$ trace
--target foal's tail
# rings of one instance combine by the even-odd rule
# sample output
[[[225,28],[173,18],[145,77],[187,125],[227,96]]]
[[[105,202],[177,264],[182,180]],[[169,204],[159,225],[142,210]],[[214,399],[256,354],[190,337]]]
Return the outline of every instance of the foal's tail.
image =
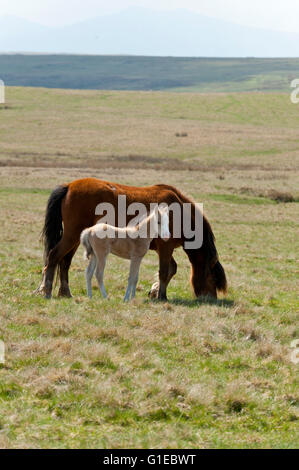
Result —
[[[90,257],[93,253],[93,249],[90,243],[89,239],[90,229],[88,228],[84,230],[83,230],[82,234],[81,232],[80,241],[81,243],[85,249],[84,257],[87,259],[91,258]]]
[[[68,191],[68,185],[61,185],[54,189],[50,196],[48,200],[46,211],[45,220],[44,226],[42,232],[42,238],[44,242],[44,255],[46,260],[50,251],[54,248],[61,239],[63,234],[62,217],[61,207],[62,201],[66,195]]]

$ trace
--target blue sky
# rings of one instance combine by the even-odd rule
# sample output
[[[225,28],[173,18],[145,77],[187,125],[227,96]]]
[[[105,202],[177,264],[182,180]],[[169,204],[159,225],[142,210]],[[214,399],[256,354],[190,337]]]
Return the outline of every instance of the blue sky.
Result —
[[[179,0],[109,0],[58,0],[0,0],[0,15],[14,15],[38,22],[45,25],[60,26],[122,10],[131,6],[139,6],[154,9],[170,10],[183,8],[207,15],[235,22],[240,24],[275,30],[294,32],[299,32],[299,0],[293,0]]]

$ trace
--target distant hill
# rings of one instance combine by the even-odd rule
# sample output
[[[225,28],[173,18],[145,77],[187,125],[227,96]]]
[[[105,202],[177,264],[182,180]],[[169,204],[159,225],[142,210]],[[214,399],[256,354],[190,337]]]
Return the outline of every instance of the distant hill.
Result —
[[[0,55],[0,79],[4,80],[7,85],[57,88],[123,90],[162,90],[216,92],[251,91],[290,91],[290,83],[292,79],[299,78],[299,59],[221,59],[153,57],[113,56],[48,55],[8,55]]]
[[[59,53],[146,55],[152,56],[239,57],[298,57],[299,34],[293,34],[257,29],[243,26],[208,17],[185,10],[177,10],[164,12],[142,8],[132,7],[121,12],[104,16],[61,28],[48,28],[17,18],[9,16],[0,18],[0,52],[26,52]]]

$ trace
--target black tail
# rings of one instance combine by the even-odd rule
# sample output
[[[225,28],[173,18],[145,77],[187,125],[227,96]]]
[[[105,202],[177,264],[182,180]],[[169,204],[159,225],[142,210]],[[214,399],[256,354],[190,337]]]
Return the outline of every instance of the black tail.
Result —
[[[46,260],[49,253],[57,244],[61,240],[63,232],[62,220],[61,205],[62,200],[66,196],[68,189],[68,185],[61,185],[54,189],[50,196],[48,200],[43,231],[42,232],[42,238],[44,242],[44,255]]]

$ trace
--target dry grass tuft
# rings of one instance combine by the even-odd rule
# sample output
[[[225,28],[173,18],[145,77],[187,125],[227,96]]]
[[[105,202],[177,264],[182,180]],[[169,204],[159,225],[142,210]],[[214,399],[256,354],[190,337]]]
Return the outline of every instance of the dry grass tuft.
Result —
[[[197,405],[209,407],[214,401],[215,397],[215,392],[212,387],[204,384],[196,384],[192,385],[188,392],[187,398],[187,402]]]
[[[286,203],[295,202],[295,199],[291,193],[274,190],[272,189],[267,192],[267,197],[277,202]]]
[[[262,330],[256,326],[256,322],[254,321],[250,321],[240,326],[240,332],[244,334],[246,340],[257,341],[262,341],[264,338]]]
[[[188,135],[188,133],[186,132],[176,132],[175,135],[177,137],[187,137]]]
[[[248,407],[251,401],[247,386],[242,381],[238,380],[230,383],[225,393],[224,398],[226,404],[226,408],[229,413],[236,413],[238,414],[245,411],[246,407]]]
[[[267,359],[279,362],[284,362],[288,363],[289,361],[289,350],[281,345],[276,343],[269,342],[265,340],[265,341],[260,342],[257,352],[257,356],[264,359]]]
[[[289,192],[286,192],[274,189],[263,190],[247,187],[241,187],[239,191],[242,194],[246,194],[260,197],[269,199],[279,203],[291,203],[296,201],[295,197]]]
[[[42,398],[49,398],[53,396],[56,396],[60,393],[65,393],[73,387],[77,390],[79,389],[80,385],[84,383],[84,379],[79,376],[70,373],[68,369],[51,369],[45,374],[36,378],[32,383],[28,383],[27,386],[31,392],[33,392],[37,397]]]

